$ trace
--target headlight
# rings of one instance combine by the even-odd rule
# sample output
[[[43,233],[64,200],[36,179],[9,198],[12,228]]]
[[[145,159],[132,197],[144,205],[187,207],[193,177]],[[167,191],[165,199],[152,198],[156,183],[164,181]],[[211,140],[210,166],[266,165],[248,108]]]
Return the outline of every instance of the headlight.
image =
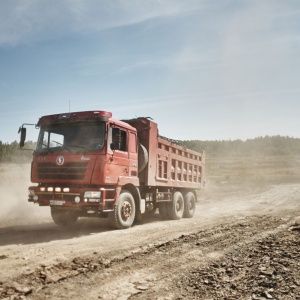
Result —
[[[101,196],[101,192],[99,191],[86,191],[84,195],[84,198],[100,198]]]
[[[28,190],[28,196],[31,197],[35,196],[35,191],[33,190]]]
[[[87,202],[101,202],[101,192],[99,191],[86,191],[84,194],[84,201]]]
[[[36,195],[34,190],[28,190],[28,201],[33,202],[31,201],[37,202],[38,200],[38,196]]]

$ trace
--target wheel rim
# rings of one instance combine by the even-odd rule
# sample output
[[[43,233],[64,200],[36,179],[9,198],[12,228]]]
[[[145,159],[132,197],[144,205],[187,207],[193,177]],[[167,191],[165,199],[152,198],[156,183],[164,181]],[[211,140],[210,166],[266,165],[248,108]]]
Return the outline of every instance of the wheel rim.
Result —
[[[194,204],[192,200],[191,199],[188,203],[188,208],[191,212],[194,208]]]
[[[123,221],[127,221],[130,217],[132,214],[132,207],[130,202],[128,201],[124,201],[124,202],[121,207],[121,216]]]
[[[181,211],[183,206],[181,201],[177,201],[176,206],[176,212],[180,212]]]

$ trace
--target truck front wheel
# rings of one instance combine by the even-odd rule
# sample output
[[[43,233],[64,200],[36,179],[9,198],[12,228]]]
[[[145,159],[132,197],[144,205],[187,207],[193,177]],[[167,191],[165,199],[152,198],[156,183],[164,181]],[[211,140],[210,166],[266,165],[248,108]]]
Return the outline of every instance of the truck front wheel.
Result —
[[[115,207],[114,211],[109,213],[108,217],[111,226],[116,229],[125,229],[131,227],[134,221],[135,217],[136,210],[135,203],[134,199],[132,195],[129,191],[124,190],[120,193],[117,205]]]
[[[51,215],[53,220],[56,225],[61,226],[66,226],[74,224],[77,220],[78,219],[78,215],[76,212],[70,211],[60,210],[54,207],[51,207]]]
[[[184,210],[183,217],[186,218],[192,218],[195,212],[196,204],[195,196],[194,193],[190,192],[189,192],[185,195],[184,202]]]
[[[169,203],[169,209],[168,213],[170,217],[170,219],[174,220],[178,220],[182,218],[184,210],[184,200],[182,195],[181,192],[177,191],[176,191],[173,196],[173,199],[171,203]]]

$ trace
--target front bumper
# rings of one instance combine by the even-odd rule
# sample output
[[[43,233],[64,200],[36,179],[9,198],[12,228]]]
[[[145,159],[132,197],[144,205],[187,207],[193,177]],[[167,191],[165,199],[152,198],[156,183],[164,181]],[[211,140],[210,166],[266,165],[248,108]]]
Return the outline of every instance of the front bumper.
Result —
[[[63,208],[68,208],[80,211],[80,210],[85,211],[91,210],[96,211],[100,211],[104,212],[113,210],[113,206],[115,202],[116,189],[112,187],[70,187],[48,186],[30,186],[28,192],[28,201],[38,204],[40,206],[54,206]]]

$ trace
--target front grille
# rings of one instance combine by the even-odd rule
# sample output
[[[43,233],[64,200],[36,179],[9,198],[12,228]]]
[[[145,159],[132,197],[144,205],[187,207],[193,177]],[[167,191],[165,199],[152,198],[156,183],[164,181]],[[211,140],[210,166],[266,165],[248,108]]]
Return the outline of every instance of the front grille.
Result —
[[[85,175],[86,169],[88,162],[67,162],[63,164],[65,165],[59,166],[55,163],[45,162],[40,162],[37,166],[37,170],[39,179],[68,180],[83,180]]]

